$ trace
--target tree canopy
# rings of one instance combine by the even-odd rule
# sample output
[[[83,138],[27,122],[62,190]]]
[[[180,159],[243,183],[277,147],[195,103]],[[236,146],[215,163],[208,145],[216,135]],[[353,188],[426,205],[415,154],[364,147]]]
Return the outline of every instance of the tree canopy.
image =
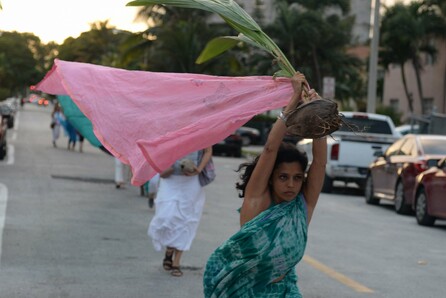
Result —
[[[41,63],[46,54],[44,46],[40,43],[40,39],[34,35],[29,33],[7,32],[1,32],[0,45],[0,101],[8,97],[23,94],[31,82],[36,82],[42,78],[45,72],[44,67]]]

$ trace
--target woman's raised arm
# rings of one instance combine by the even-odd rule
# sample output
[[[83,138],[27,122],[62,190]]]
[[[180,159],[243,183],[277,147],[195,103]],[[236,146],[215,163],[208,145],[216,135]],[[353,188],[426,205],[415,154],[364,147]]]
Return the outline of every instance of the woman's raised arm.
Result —
[[[293,85],[294,93],[288,104],[283,111],[274,124],[268,136],[266,143],[247,185],[245,191],[245,195],[242,207],[240,213],[240,223],[242,225],[256,216],[263,211],[268,208],[271,201],[271,197],[269,193],[269,180],[272,172],[279,147],[286,133],[285,116],[297,107],[302,98],[303,84],[307,84],[304,75],[300,73],[296,73],[291,80]]]
[[[326,137],[318,139],[314,139],[312,143],[312,150],[313,160],[309,169],[306,182],[303,190],[305,199],[307,204],[308,216],[308,224],[310,221],[319,197],[325,177],[325,171],[327,160],[327,141]]]

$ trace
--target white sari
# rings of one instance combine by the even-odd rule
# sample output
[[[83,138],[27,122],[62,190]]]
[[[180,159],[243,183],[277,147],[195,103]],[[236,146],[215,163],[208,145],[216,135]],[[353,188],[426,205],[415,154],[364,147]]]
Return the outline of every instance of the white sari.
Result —
[[[180,175],[179,162],[177,161],[174,166],[175,173],[166,178],[160,178],[159,188],[155,202],[156,210],[155,214],[150,223],[148,230],[148,234],[152,240],[154,247],[157,251],[161,251],[166,247],[173,247],[182,251],[186,251],[190,249],[192,242],[195,237],[198,226],[200,221],[205,200],[205,193],[199,182],[198,175],[192,176]],[[197,164],[197,152],[194,152],[185,157],[193,160]]]

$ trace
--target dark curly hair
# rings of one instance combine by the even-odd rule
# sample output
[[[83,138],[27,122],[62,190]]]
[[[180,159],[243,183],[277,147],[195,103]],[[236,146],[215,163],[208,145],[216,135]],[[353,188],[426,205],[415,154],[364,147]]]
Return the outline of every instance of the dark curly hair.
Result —
[[[282,142],[279,148],[276,159],[274,164],[273,171],[282,163],[299,162],[305,171],[308,164],[308,159],[306,153],[299,150],[296,146],[286,142]],[[236,171],[241,173],[239,177],[241,181],[236,183],[236,189],[239,190],[239,197],[242,198],[245,196],[245,189],[249,181],[253,171],[256,166],[259,159],[260,155],[251,162],[241,164]]]

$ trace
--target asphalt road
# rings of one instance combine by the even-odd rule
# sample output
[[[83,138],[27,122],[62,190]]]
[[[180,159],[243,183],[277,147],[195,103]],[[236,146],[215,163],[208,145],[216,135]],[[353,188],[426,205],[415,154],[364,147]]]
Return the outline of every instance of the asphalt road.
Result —
[[[59,148],[51,147],[50,109],[27,104],[17,117],[15,128],[9,131],[9,153],[7,158],[0,162],[0,298],[44,297],[202,297],[202,277],[207,258],[214,249],[238,229],[238,216],[236,209],[242,204],[233,186],[238,175],[234,171],[244,159],[214,157],[217,170],[217,180],[206,188],[207,200],[199,229],[191,250],[183,255],[184,276],[179,278],[172,277],[161,268],[163,254],[154,250],[146,233],[148,224],[154,213],[137,187],[129,185],[124,189],[115,189],[113,182],[114,168],[113,158],[88,144],[84,144],[84,153],[66,151],[66,136],[58,141]],[[332,298],[365,297],[445,297],[446,255],[446,221],[439,221],[433,228],[419,227],[412,216],[395,215],[391,205],[367,206],[362,196],[353,189],[347,190],[338,189],[335,194],[322,194],[309,229],[309,240],[304,260],[297,267],[300,288],[305,298],[328,297]]]

